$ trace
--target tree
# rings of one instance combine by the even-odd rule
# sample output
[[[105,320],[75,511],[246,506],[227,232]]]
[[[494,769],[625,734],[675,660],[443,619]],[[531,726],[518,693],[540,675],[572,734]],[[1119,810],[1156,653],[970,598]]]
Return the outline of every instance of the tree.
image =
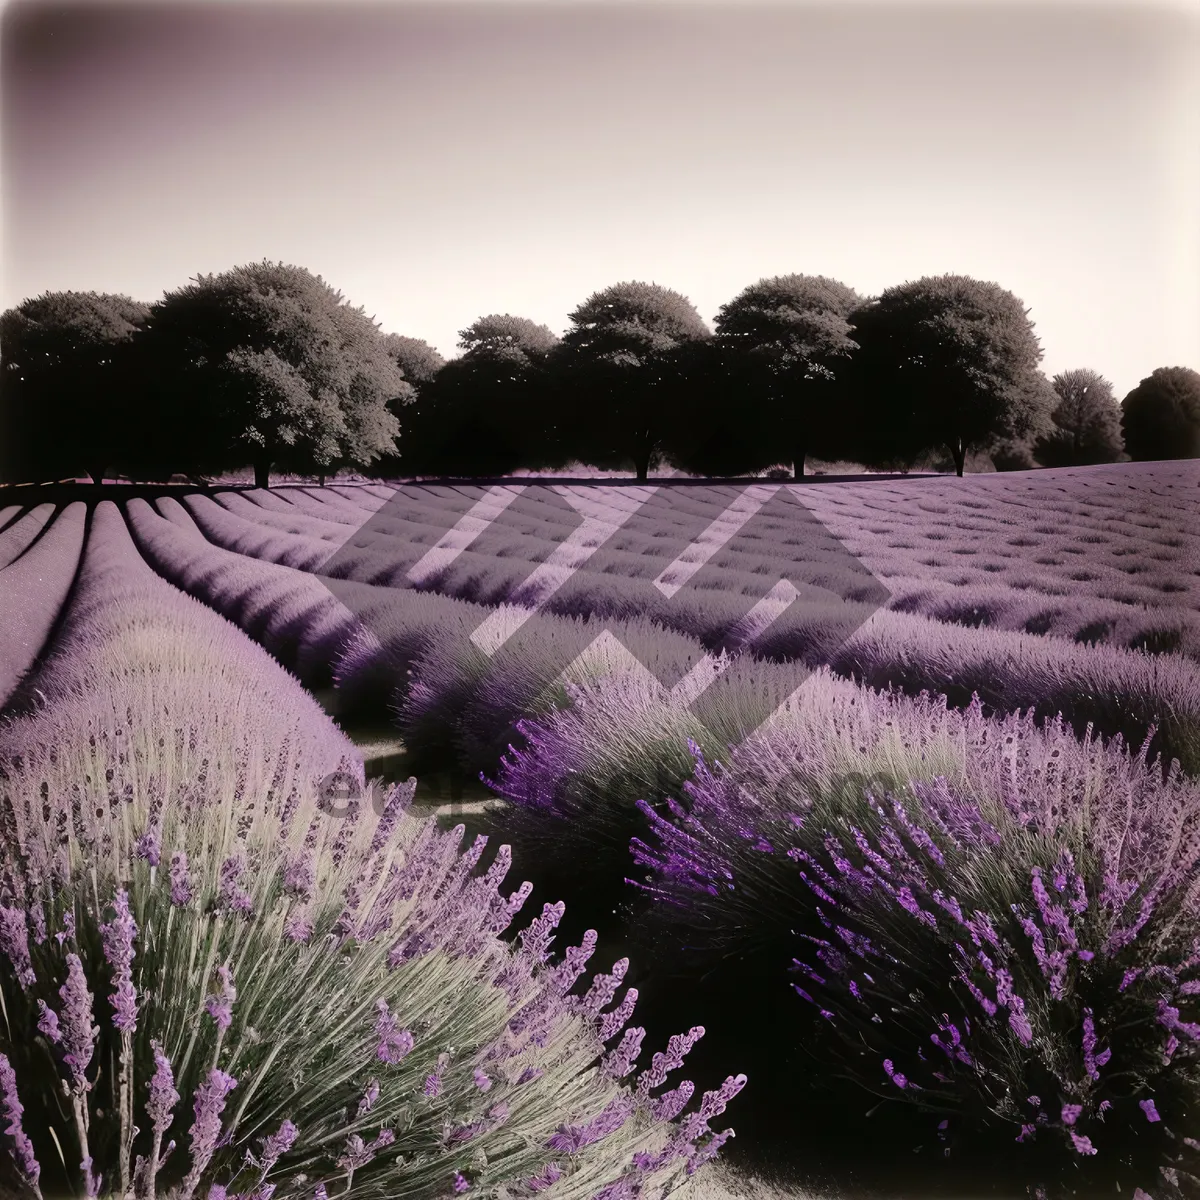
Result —
[[[432,380],[447,361],[434,347],[424,340],[392,333],[383,335],[384,349],[401,370],[407,382],[419,392],[420,387]]]
[[[147,402],[159,420],[151,452],[157,457],[188,458],[193,469],[222,470],[252,460],[256,486],[267,487],[272,464],[295,470],[327,472],[349,464],[365,466],[394,447],[400,424],[388,406],[412,394],[374,321],[319,277],[302,268],[263,261],[215,275],[202,275],[152,306],[146,336]]]
[[[458,334],[461,356],[446,363],[423,388],[411,424],[413,439],[412,464],[424,474],[504,475],[521,466],[535,466],[552,453],[553,412],[546,364],[559,339],[547,326],[510,314],[493,314],[480,318]]]
[[[1052,383],[1059,400],[1051,415],[1054,429],[1038,439],[1032,449],[1037,460],[1048,467],[1076,466],[1115,462],[1120,459],[1123,449],[1120,419],[1121,409],[1113,394],[1112,385],[1096,372],[1088,369],[1075,369],[1054,376]]]
[[[555,356],[564,397],[564,418],[571,413],[568,437],[579,459],[601,468],[632,459],[638,480],[646,480],[651,462],[669,448],[671,437],[685,419],[688,347],[713,336],[695,308],[682,294],[660,286],[636,281],[619,283],[592,295],[570,315],[570,325]]]
[[[997,285],[963,276],[927,277],[891,288],[851,313],[849,320],[860,348],[851,361],[851,386],[842,396],[860,443],[859,457],[871,463],[895,456],[912,457],[942,446],[950,453],[960,477],[968,451],[983,449],[1000,439],[1031,439],[1047,432],[1058,397],[1038,366],[1043,352],[1021,300]]]
[[[838,432],[837,409],[829,386],[857,347],[847,318],[863,301],[854,290],[828,277],[793,274],[758,280],[721,308],[715,322],[718,338],[735,350],[735,372],[744,375],[738,406],[745,420],[759,427],[761,467],[778,461],[781,446],[792,460],[795,479],[803,478],[805,457],[812,452],[828,451]]]
[[[1127,452],[1134,461],[1192,458],[1200,457],[1200,372],[1184,367],[1157,368],[1126,396],[1122,404],[1122,428]]]
[[[0,315],[0,471],[10,481],[54,479],[86,473],[99,485],[106,471],[123,465],[130,440],[136,435],[127,401],[132,341],[148,320],[150,307],[122,294],[63,291],[34,297]]]

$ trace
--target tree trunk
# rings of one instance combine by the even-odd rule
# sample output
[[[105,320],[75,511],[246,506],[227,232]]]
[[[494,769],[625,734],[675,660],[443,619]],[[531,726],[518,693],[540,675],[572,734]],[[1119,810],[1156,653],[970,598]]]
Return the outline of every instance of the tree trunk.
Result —
[[[956,469],[956,473],[959,478],[963,477],[966,451],[966,447],[961,439],[957,439],[950,447]]]
[[[93,467],[89,468],[88,473],[95,486],[101,486],[103,482],[105,467]]]
[[[318,486],[322,488],[326,487],[326,475],[323,473],[319,473],[318,478]]]
[[[799,480],[804,478],[804,464],[806,456],[804,450],[798,450],[794,452],[793,465],[793,479]]]
[[[254,460],[254,471],[255,487],[261,489],[269,489],[269,481],[270,461],[265,457],[261,457]]]

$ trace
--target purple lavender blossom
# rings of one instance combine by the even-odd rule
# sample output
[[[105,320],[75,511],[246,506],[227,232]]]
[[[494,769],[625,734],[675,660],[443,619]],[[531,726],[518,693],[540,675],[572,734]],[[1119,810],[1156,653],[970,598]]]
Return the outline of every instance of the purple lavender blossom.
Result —
[[[1139,1100],[1139,1106],[1144,1113],[1148,1122],[1155,1123],[1161,1120],[1160,1115],[1157,1110],[1153,1099]]]
[[[147,861],[151,867],[159,867],[161,860],[161,833],[157,827],[151,826],[145,833],[138,838],[134,850],[136,857]]]
[[[456,1172],[453,1183],[453,1189],[456,1194],[460,1194],[469,1190],[470,1185],[466,1178],[459,1172]]]
[[[38,1002],[39,1010],[38,1029],[51,1043],[56,1044],[61,1041],[61,1036],[57,1014],[40,998]]]
[[[618,1079],[625,1077],[632,1070],[645,1035],[645,1030],[639,1026],[626,1030],[619,1045],[602,1059],[602,1071],[611,1078]]]
[[[694,1026],[685,1034],[677,1034],[670,1037],[666,1052],[656,1052],[653,1057],[651,1067],[642,1073],[638,1081],[638,1095],[644,1098],[650,1090],[664,1083],[669,1073],[682,1066],[685,1057],[706,1032],[703,1026]]]
[[[74,939],[76,934],[75,923],[75,919],[73,911],[68,910],[63,915],[63,929],[53,935],[61,947],[67,939]]]
[[[563,1173],[557,1163],[551,1162],[539,1174],[526,1181],[526,1186],[533,1192],[543,1191],[551,1186],[561,1178]]]
[[[276,1133],[261,1139],[260,1144],[261,1148],[258,1158],[258,1165],[264,1175],[269,1172],[281,1156],[291,1149],[298,1135],[298,1128],[291,1120],[285,1119]]]
[[[194,896],[188,877],[188,858],[186,852],[178,851],[172,854],[170,866],[171,902],[175,907],[186,907]]]
[[[30,905],[29,920],[34,932],[34,944],[39,946],[45,943],[47,939],[47,926],[44,907],[40,901],[35,901]]]
[[[181,1097],[174,1087],[174,1080],[171,1064],[163,1052],[161,1045],[156,1039],[151,1044],[156,1068],[148,1085],[150,1094],[147,1109],[154,1132],[160,1135],[165,1132],[172,1122],[174,1108]]]
[[[603,1015],[599,1033],[599,1037],[602,1042],[607,1042],[623,1028],[629,1020],[638,998],[638,989],[630,987],[618,1007]]]
[[[371,1110],[378,1099],[380,1094],[380,1085],[378,1080],[372,1079],[368,1084],[359,1102],[356,1116],[361,1117]]]
[[[117,914],[111,922],[101,927],[104,954],[113,970],[115,989],[110,1001],[114,1011],[113,1024],[118,1030],[131,1031],[137,1026],[136,992],[132,983],[133,942],[137,934],[137,926],[130,911],[127,891],[123,888],[118,891],[114,904]]]
[[[654,1102],[652,1109],[652,1115],[656,1121],[669,1122],[674,1120],[687,1105],[695,1091],[695,1084],[690,1080],[683,1080],[676,1088],[661,1094]]]
[[[379,1014],[375,1028],[375,1033],[379,1040],[376,1053],[379,1060],[392,1065],[399,1063],[414,1047],[414,1036],[407,1030],[400,1029],[398,1021],[391,1015],[386,1000],[379,998],[376,1005]]]
[[[39,1196],[38,1183],[40,1176],[40,1168],[32,1143],[25,1132],[22,1125],[23,1107],[19,1100],[15,1073],[7,1056],[0,1052],[0,1107],[7,1122],[5,1132],[12,1139],[14,1156],[19,1170]]]
[[[236,1079],[218,1068],[213,1068],[205,1081],[196,1088],[193,1106],[194,1120],[189,1133],[192,1165],[184,1185],[183,1193],[186,1198],[191,1195],[218,1144],[221,1130],[220,1118],[228,1095],[238,1086]]]
[[[65,1062],[71,1074],[73,1091],[80,1096],[92,1087],[86,1078],[86,1070],[91,1061],[96,1040],[99,1035],[99,1027],[92,1024],[93,997],[87,986],[81,961],[76,954],[67,954],[68,969],[67,980],[58,991],[63,1005],[60,1014],[60,1029]]]
[[[210,995],[205,1002],[205,1010],[213,1019],[222,1033],[229,1029],[232,1022],[232,1007],[237,995],[236,990],[233,985],[230,971],[228,965],[222,965],[216,968],[220,983],[219,994]]]
[[[36,983],[36,975],[33,970],[28,940],[28,930],[25,911],[20,908],[0,905],[0,951],[10,960],[21,986],[26,989]]]
[[[284,922],[284,935],[290,942],[303,944],[308,942],[314,932],[314,924],[309,913],[302,908],[290,913]]]

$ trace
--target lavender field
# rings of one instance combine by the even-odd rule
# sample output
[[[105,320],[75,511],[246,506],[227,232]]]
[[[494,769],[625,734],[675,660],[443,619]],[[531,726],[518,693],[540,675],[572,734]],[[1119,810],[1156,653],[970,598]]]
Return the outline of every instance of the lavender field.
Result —
[[[807,484],[383,485],[176,490],[147,499],[0,507],[0,730],[2,1101],[14,1153],[0,1180],[15,1196],[336,1197],[528,1196],[619,1200],[671,1193],[759,1195],[765,1178],[790,1196],[1197,1196],[1200,1169],[1200,466],[1172,461],[970,476]]]

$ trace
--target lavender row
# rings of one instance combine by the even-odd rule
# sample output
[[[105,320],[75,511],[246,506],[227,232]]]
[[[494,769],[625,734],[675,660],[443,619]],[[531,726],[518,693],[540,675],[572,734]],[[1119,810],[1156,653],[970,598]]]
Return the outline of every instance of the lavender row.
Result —
[[[1084,1171],[1084,1188],[1120,1179],[1155,1196],[1190,1194],[1200,1145],[1185,1140],[1200,1088],[1200,788],[1176,770],[1164,777],[1140,752],[1073,735],[1061,723],[1039,728],[1028,714],[989,721],[978,704],[958,713],[939,701],[870,692],[821,672],[796,693],[764,729],[715,763],[693,744],[695,775],[666,805],[640,802],[638,814],[603,786],[583,788],[599,742],[651,703],[634,681],[579,687],[572,709],[522,726],[525,746],[510,752],[497,786],[511,800],[603,856],[616,878],[649,869],[639,886],[655,913],[638,917],[644,943],[708,990],[717,1039],[741,1046],[766,1094],[796,1094],[796,1084],[780,1073],[803,1044],[821,1078],[848,1076],[879,1099],[913,1105],[928,1117],[929,1135],[960,1156],[996,1153],[998,1170],[1059,1194]],[[767,1002],[760,988],[789,988],[797,998],[791,1011]]]
[[[46,503],[27,510],[14,505],[0,511],[0,569],[9,566],[30,546],[48,524],[55,512],[55,505]]]
[[[481,875],[482,840],[461,853],[462,827],[445,834],[408,813],[414,787],[362,791],[361,763],[338,759],[359,795],[349,821],[330,822],[320,810],[311,769],[325,770],[345,740],[277,666],[226,623],[142,568],[115,507],[99,507],[61,653],[45,669],[54,702],[6,723],[3,737],[0,977],[6,1020],[0,1039],[0,1098],[22,1194],[109,1196],[393,1197],[509,1193],[617,1200],[668,1186],[698,1170],[732,1134],[708,1128],[745,1082],[733,1075],[688,1114],[691,1084],[663,1087],[703,1029],[679,1037],[630,1083],[644,1033],[626,1027],[637,996],[631,991],[612,1009],[626,963],[571,995],[595,948],[594,936],[553,964],[548,951],[563,908],[549,904],[512,950],[497,939],[528,897],[528,885],[505,897],[506,847]]]
[[[55,517],[38,540],[28,547],[23,554],[0,571],[0,613],[4,614],[5,632],[0,647],[0,708],[10,699],[42,651],[68,595],[76,572],[85,534],[86,504],[76,503],[69,506]]]

